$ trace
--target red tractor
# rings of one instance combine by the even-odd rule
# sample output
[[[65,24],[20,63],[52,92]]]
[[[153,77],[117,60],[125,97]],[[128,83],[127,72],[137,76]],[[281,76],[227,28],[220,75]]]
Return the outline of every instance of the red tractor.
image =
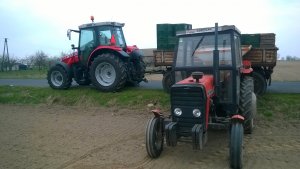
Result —
[[[80,25],[78,30],[68,30],[68,36],[71,40],[71,32],[79,33],[79,44],[76,48],[73,44],[71,48],[78,51],[69,56],[63,57],[61,61],[54,64],[48,71],[47,78],[50,87],[54,89],[66,89],[70,87],[73,79],[80,85],[88,85],[91,83],[98,89],[102,91],[117,91],[124,87],[125,83],[134,84],[138,84],[142,81],[146,80],[144,77],[145,69],[145,65],[143,61],[143,56],[140,50],[135,46],[127,46],[125,40],[122,29],[124,24],[113,22],[104,22],[94,23],[94,18],[91,16],[92,23]]]
[[[153,111],[154,117],[148,121],[146,128],[146,147],[148,155],[152,158],[158,158],[163,150],[164,138],[168,146],[176,146],[178,141],[190,139],[192,144],[193,149],[202,149],[206,142],[209,128],[216,129],[224,128],[229,130],[230,135],[229,140],[230,144],[230,164],[232,168],[242,168],[242,151],[243,137],[244,133],[252,133],[254,116],[256,112],[256,97],[253,91],[253,84],[252,69],[250,63],[246,62],[242,63],[242,57],[240,41],[240,31],[234,26],[219,26],[216,23],[215,27],[195,29],[177,32],[179,40],[178,45],[174,59],[172,72],[176,83],[171,86],[170,94],[171,104],[171,116],[165,116],[158,111]]]

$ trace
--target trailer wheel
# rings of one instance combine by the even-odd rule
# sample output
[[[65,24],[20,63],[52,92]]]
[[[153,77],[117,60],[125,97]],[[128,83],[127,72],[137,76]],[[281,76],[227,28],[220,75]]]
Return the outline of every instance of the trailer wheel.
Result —
[[[267,83],[265,79],[261,73],[253,71],[255,72],[252,73],[254,80],[254,90],[255,94],[259,95],[263,95],[266,91],[267,87]]]
[[[256,96],[254,99],[253,94],[253,78],[249,76],[245,76],[241,81],[240,88],[240,102],[239,109],[241,116],[242,114],[245,119],[244,124],[245,129],[245,133],[250,134],[252,133],[253,127],[253,123],[254,115],[256,111]],[[255,105],[255,109],[254,111],[254,107]]]
[[[72,80],[72,79],[65,69],[61,66],[58,65],[51,67],[47,74],[47,78],[48,84],[49,84],[51,88],[56,89],[67,89],[71,86]]]
[[[148,155],[152,158],[156,158],[159,157],[163,149],[164,138],[163,135],[163,121],[162,119],[157,117],[153,117],[148,121],[146,129],[146,147]]]
[[[112,91],[117,91],[121,89],[125,86],[125,83],[127,80],[126,68],[124,62],[117,56],[111,53],[100,54],[97,58],[94,59],[90,68],[90,77],[92,82],[94,86],[100,90],[109,92]]]
[[[174,84],[174,81],[172,77],[172,73],[171,71],[167,71],[163,76],[162,83],[163,88],[165,92],[170,93],[171,86]]]
[[[243,131],[244,131],[242,123],[238,122],[236,122],[231,125],[230,140],[230,166],[235,169],[239,169],[242,168],[242,163],[243,155],[242,151],[243,141]]]

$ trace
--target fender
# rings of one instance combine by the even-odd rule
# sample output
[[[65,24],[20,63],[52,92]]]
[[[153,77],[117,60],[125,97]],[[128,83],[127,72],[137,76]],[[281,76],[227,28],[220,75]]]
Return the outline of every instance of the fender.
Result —
[[[143,58],[143,56],[144,56],[142,51],[138,49],[134,50],[129,54],[133,60],[134,59]]]
[[[98,53],[111,52],[115,52],[119,54],[123,57],[128,58],[130,57],[126,52],[122,50],[123,49],[117,46],[98,46],[94,51],[93,49],[93,53],[92,51],[88,59],[88,63],[87,63],[89,66],[90,61],[94,55],[94,54],[100,52]]]
[[[72,70],[70,66],[64,62],[60,61],[58,61],[54,63],[53,66],[60,66],[64,68],[71,77],[72,74]]]
[[[234,122],[239,122],[243,123],[245,119],[242,115],[236,114],[235,116],[234,114],[231,118],[231,121]]]
[[[161,113],[160,109],[155,109],[150,111],[154,114],[155,117],[160,117],[164,118],[162,113]]]
[[[251,61],[247,60],[243,60],[243,66],[240,70],[241,73],[244,74],[249,74],[253,72],[253,69],[251,67]]]

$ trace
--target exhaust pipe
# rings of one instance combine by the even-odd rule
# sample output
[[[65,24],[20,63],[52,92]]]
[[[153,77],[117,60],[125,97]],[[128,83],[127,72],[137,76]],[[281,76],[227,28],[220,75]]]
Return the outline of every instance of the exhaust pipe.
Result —
[[[218,23],[215,23],[215,48],[213,52],[213,61],[214,77],[215,93],[217,97],[219,96],[220,86],[220,79],[219,62],[219,58],[218,41]]]

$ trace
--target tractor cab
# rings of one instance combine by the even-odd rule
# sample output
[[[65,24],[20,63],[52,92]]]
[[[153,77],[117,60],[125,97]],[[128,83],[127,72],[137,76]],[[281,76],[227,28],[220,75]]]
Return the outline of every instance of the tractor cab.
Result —
[[[208,28],[195,29],[177,32],[177,35],[179,39],[177,51],[174,62],[173,68],[175,75],[175,82],[179,82],[179,83],[174,86],[173,92],[176,92],[176,88],[182,85],[192,85],[194,82],[185,81],[181,83],[180,81],[189,77],[192,79],[194,78],[190,76],[195,72],[203,72],[204,76],[212,76],[213,78],[208,79],[213,80],[212,84],[214,85],[213,90],[205,92],[213,93],[217,97],[219,102],[224,104],[226,111],[235,112],[238,104],[239,96],[240,73],[240,69],[242,66],[240,43],[240,31],[234,26],[222,26],[218,28],[217,42],[216,40],[215,29],[214,27]],[[207,89],[212,87],[205,86],[206,90]],[[217,52],[219,56],[216,58]]]
[[[79,33],[79,42],[78,47],[74,47],[74,45],[72,45],[72,49],[77,49],[78,51],[79,60],[85,63],[88,62],[89,57],[93,51],[97,49],[97,48],[110,49],[121,51],[126,49],[126,44],[122,28],[124,25],[123,23],[111,22],[100,22],[96,23],[92,22],[92,23],[80,25],[79,27],[79,31],[69,29],[67,34],[70,40],[71,38],[71,32],[75,32]]]

